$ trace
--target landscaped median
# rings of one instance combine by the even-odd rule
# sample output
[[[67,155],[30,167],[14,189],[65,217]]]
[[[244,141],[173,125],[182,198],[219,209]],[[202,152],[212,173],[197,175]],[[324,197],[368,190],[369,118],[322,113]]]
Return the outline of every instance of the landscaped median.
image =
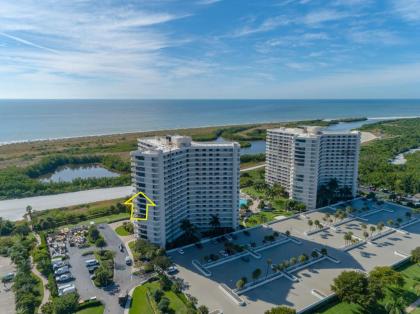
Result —
[[[168,279],[163,279],[161,276],[161,279],[143,284],[135,289],[132,296],[132,300],[129,312],[129,314],[153,314],[160,313],[160,311],[176,313],[178,314],[189,313],[191,309],[195,308],[192,302],[188,300],[186,296],[177,288],[180,288]]]
[[[418,290],[420,274],[420,265],[407,262],[395,269],[402,274],[405,283],[400,287],[390,287],[390,293],[386,294],[384,298],[380,300],[378,306],[375,310],[377,314],[384,314],[388,313],[385,309],[385,305],[390,303],[393,297],[402,297],[403,306],[407,306],[415,301],[420,297],[420,293]],[[336,297],[333,302],[323,306],[316,311],[316,313],[329,314],[347,314],[362,313],[364,309],[361,305],[344,302],[339,302]]]

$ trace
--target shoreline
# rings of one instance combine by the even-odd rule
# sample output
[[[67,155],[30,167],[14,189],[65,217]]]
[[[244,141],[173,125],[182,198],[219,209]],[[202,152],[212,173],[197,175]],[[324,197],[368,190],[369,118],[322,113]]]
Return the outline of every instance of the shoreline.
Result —
[[[297,119],[297,120],[258,122],[253,123],[235,124],[212,125],[208,125],[193,127],[184,127],[169,129],[156,129],[111,133],[106,133],[86,135],[50,138],[44,138],[28,140],[15,140],[3,142],[0,142],[0,147],[19,144],[27,144],[47,142],[49,143],[58,141],[71,140],[93,139],[98,138],[104,137],[119,136],[132,135],[144,133],[157,132],[169,132],[187,130],[195,130],[209,128],[221,128],[225,127],[246,126],[265,124],[272,124],[291,123],[301,121],[312,121],[307,119],[303,120]],[[366,117],[365,121],[374,120],[382,121],[385,120],[389,120],[410,119],[419,118],[420,116],[394,116],[390,117]],[[330,121],[335,120],[346,119],[346,117],[337,118],[320,119],[318,120],[325,121]],[[340,122],[343,123],[353,123],[351,122]]]

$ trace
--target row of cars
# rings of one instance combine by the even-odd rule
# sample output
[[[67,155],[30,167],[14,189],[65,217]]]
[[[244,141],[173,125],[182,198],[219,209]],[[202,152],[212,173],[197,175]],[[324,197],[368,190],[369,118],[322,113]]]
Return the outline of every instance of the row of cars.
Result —
[[[52,265],[58,290],[58,295],[61,296],[70,293],[75,292],[76,288],[74,284],[69,282],[74,279],[70,271],[70,264],[64,260],[60,257],[55,257],[57,258],[52,259]]]

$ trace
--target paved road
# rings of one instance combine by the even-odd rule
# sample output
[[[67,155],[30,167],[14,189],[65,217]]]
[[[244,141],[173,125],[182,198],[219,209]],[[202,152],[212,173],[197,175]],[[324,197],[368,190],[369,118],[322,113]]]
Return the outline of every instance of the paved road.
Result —
[[[120,187],[97,189],[75,192],[65,193],[52,195],[32,197],[19,199],[15,199],[0,201],[0,217],[1,217],[11,220],[20,220],[25,213],[28,205],[32,206],[33,210],[42,210],[72,206],[80,204],[89,203],[125,197],[131,195],[133,191],[132,186],[123,186],[125,187]]]
[[[120,292],[112,293],[96,287],[90,279],[90,275],[84,264],[84,260],[91,259],[93,255],[81,256],[82,252],[94,250],[92,247],[83,249],[79,249],[75,247],[69,247],[70,264],[72,265],[71,272],[76,279],[74,282],[78,291],[78,292],[82,299],[87,299],[95,296],[104,303],[105,307],[104,313],[119,314],[123,314],[125,309],[118,304],[118,299],[119,293],[127,291],[128,292],[134,287],[140,284],[145,278],[137,276],[132,276],[131,266],[126,266],[125,261],[126,252],[123,253],[119,251],[118,247],[122,242],[111,228],[107,224],[103,224],[98,226],[107,243],[106,249],[113,250],[116,254],[114,260],[115,264],[114,275],[114,281]]]

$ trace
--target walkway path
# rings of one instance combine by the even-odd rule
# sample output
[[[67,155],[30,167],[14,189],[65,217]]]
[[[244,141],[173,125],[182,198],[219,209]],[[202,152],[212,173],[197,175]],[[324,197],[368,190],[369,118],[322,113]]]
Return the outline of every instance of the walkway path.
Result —
[[[32,206],[33,210],[36,211],[72,206],[82,204],[114,199],[126,197],[131,195],[133,190],[131,186],[125,186],[119,187],[97,189],[75,192],[66,193],[17,199],[6,200],[0,201],[0,217],[11,220],[20,220],[26,212],[26,208],[28,205]]]
[[[258,165],[252,167],[241,169],[240,172],[243,172],[257,169],[265,167],[265,162],[264,164]]]
[[[130,249],[128,244],[136,239],[134,234],[126,236],[121,236],[116,233],[115,233],[120,239],[123,243],[125,247],[126,251],[129,255],[133,262],[134,260],[134,258],[132,253]],[[109,224],[110,227],[114,230],[125,222],[129,222],[129,220],[122,220],[124,221],[120,221]],[[133,263],[133,272],[135,269],[135,267]]]
[[[41,314],[41,307],[48,302],[48,301],[50,297],[50,292],[47,288],[48,281],[37,269],[34,263],[33,264],[33,260],[32,256],[30,257],[31,261],[31,265],[32,271],[37,277],[41,279],[43,287],[43,298],[41,303],[38,309],[38,313]],[[35,233],[34,232],[37,242],[38,247],[41,243],[41,240],[39,235]]]
[[[420,307],[420,298],[418,299],[407,307],[405,310],[406,313],[414,312],[412,311],[416,310],[416,308]]]

